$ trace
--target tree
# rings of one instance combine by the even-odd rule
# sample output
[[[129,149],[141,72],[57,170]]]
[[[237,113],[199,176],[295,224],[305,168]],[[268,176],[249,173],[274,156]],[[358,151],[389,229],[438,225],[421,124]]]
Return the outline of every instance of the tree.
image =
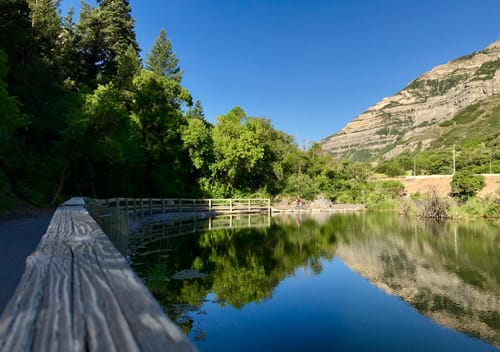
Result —
[[[485,181],[484,176],[474,174],[468,170],[462,170],[456,172],[453,176],[451,183],[451,189],[453,194],[459,197],[463,200],[466,200],[470,198],[475,196],[477,192],[481,190],[485,185]]]
[[[134,47],[130,45],[126,52],[119,58],[118,63],[117,72],[114,81],[117,87],[118,87],[128,94],[133,90],[133,81],[134,77],[140,73],[141,69],[141,65],[140,60]]]
[[[193,119],[195,118],[200,120],[205,121],[205,117],[202,105],[201,104],[200,100],[196,100],[193,106],[188,109],[186,113],[186,118],[189,119]]]
[[[123,178],[127,171],[126,166],[132,163],[134,159],[130,153],[130,120],[121,91],[115,88],[113,84],[100,85],[91,93],[82,95],[83,100],[80,107],[69,117],[67,123],[68,127],[63,132],[64,139],[59,154],[66,156],[60,181],[63,182],[68,176],[72,181],[68,188],[73,191],[78,191],[98,197],[108,197],[118,193],[122,194],[125,188]],[[68,168],[73,170],[70,176],[66,175]],[[62,190],[62,185],[58,188]]]
[[[282,187],[284,181],[282,161],[287,151],[293,147],[291,137],[274,129],[268,119],[247,116],[241,108],[235,107],[228,114],[217,117],[217,123],[213,130],[214,153],[215,161],[212,167],[213,182],[218,184],[225,195],[231,195],[237,192],[250,193],[261,191],[273,194]]]
[[[154,73],[154,74],[164,76],[170,79],[172,79],[180,83],[183,74],[178,65],[179,60],[177,59],[175,54],[172,50],[171,40],[167,39],[165,30],[161,28],[159,36],[156,39],[154,44],[149,54],[147,55],[146,68]]]
[[[12,190],[10,182],[6,174],[9,167],[8,163],[11,158],[10,151],[12,144],[15,130],[24,125],[24,118],[20,113],[17,100],[13,97],[9,95],[7,84],[5,80],[7,73],[7,56],[4,51],[0,50],[0,116],[3,116],[0,119],[0,192],[2,196],[0,200],[0,210],[10,207],[12,200]]]
[[[0,166],[6,159],[8,150],[11,146],[15,130],[25,124],[25,121],[19,110],[19,106],[17,100],[9,94],[7,84],[5,80],[8,72],[7,61],[7,56],[3,50],[0,50],[0,116],[3,116],[0,120]]]
[[[34,29],[35,37],[37,41],[41,56],[46,60],[52,62],[56,59],[55,56],[59,50],[59,36],[61,32],[61,20],[58,11],[60,0],[29,0],[31,23],[32,28]]]
[[[211,134],[211,126],[203,120],[195,118],[187,119],[187,125],[183,127],[181,136],[184,147],[187,151],[195,169],[200,171],[199,176],[208,176],[209,165],[213,162],[213,142]]]
[[[181,130],[186,122],[180,109],[182,104],[191,104],[191,95],[177,81],[169,79],[163,76],[158,76],[148,70],[143,70],[133,79],[134,91],[134,99],[131,107],[132,113],[132,119],[135,124],[143,146],[146,160],[145,179],[145,192],[151,195],[162,196],[180,196],[187,189],[186,180],[186,173],[189,168],[186,164],[189,159],[185,152],[181,138]]]
[[[80,15],[75,34],[75,43],[79,59],[78,63],[80,67],[78,81],[87,85],[93,88],[99,83],[107,83],[116,75],[121,57],[125,55],[131,45],[137,53],[139,50],[134,31],[134,20],[131,15],[131,8],[128,1],[124,0],[103,0],[98,2],[98,8],[93,8],[83,1],[81,5]]]

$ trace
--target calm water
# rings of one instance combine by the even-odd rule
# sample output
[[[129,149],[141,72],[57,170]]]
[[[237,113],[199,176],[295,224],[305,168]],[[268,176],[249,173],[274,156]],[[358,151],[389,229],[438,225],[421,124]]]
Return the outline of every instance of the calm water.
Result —
[[[320,215],[316,218],[298,215],[285,217],[259,217],[219,218],[204,222],[154,225],[144,228],[131,243],[130,250],[134,269],[140,275],[169,315],[201,351],[452,351],[496,351],[500,346],[500,229],[486,222],[458,223],[453,222],[431,223],[389,214],[364,214]]]

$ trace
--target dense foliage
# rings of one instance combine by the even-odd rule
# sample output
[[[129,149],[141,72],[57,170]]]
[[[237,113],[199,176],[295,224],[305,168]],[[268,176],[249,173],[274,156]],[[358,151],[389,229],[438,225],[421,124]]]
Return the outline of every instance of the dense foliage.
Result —
[[[368,165],[336,160],[322,153],[318,144],[307,150],[299,148],[290,135],[274,129],[269,119],[249,116],[239,106],[217,118],[214,125],[205,119],[200,101],[193,102],[191,95],[182,85],[182,70],[166,32],[163,28],[142,65],[129,0],[100,0],[95,8],[83,1],[76,22],[72,9],[62,18],[56,0],[0,0],[0,180],[1,208],[8,207],[16,195],[38,205],[54,204],[70,196],[81,195],[96,197],[125,196],[159,197],[178,196],[188,197],[209,196],[225,197],[259,195],[263,196],[286,195],[312,199],[320,193],[333,200],[362,202],[367,177],[371,171]]]
[[[451,183],[451,189],[453,194],[459,197],[463,200],[466,200],[470,198],[475,196],[477,192],[481,190],[485,185],[485,181],[484,176],[480,175],[476,175],[469,171],[461,171],[454,174]]]

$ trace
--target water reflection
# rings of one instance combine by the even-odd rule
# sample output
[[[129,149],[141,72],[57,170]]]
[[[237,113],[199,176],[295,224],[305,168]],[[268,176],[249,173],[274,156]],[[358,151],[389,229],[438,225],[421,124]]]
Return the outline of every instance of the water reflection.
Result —
[[[283,217],[244,217],[223,218],[194,223],[179,223],[169,226],[162,224],[148,226],[133,240],[130,248],[134,268],[146,281],[152,292],[182,329],[196,339],[202,340],[207,336],[194,317],[204,315],[203,306],[207,301],[216,302],[220,307],[229,306],[238,310],[250,303],[264,303],[272,299],[274,291],[284,279],[294,275],[298,267],[307,275],[319,275],[335,255],[351,268],[383,291],[400,297],[419,311],[440,324],[479,338],[500,347],[500,262],[498,258],[500,239],[497,227],[484,222],[462,223],[446,222],[434,223],[390,215],[364,214],[318,215],[291,214]],[[205,273],[206,277],[177,280],[174,275],[187,269],[195,273]]]
[[[368,217],[368,232],[360,232],[355,235],[347,233],[341,234],[336,254],[340,258],[349,266],[379,288],[388,293],[399,296],[420,312],[441,324],[493,343],[496,347],[500,347],[500,261],[498,257],[500,246],[500,238],[497,227],[491,226],[484,222],[467,223],[419,221],[402,217]]]

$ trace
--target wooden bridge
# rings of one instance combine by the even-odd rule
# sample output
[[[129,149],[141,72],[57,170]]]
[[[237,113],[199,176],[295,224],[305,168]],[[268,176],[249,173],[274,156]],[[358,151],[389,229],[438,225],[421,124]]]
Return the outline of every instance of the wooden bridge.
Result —
[[[93,200],[91,201],[97,204],[109,208],[117,208],[129,214],[141,215],[141,216],[172,212],[177,212],[182,213],[184,212],[195,213],[211,212],[216,214],[239,213],[250,213],[271,212],[271,206],[270,199],[253,198],[245,199],[192,199],[170,198],[109,198],[111,199]]]

